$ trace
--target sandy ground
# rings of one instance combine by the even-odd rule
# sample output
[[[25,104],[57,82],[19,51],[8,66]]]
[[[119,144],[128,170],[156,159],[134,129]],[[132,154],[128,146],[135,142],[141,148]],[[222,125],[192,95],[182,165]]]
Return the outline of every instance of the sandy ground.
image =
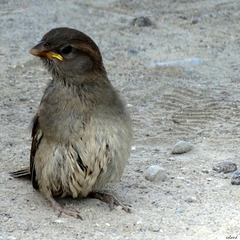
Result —
[[[168,0],[164,1],[148,0],[63,1],[0,0],[0,73],[1,77],[0,98],[0,174],[0,239],[166,239],[240,239],[239,216],[239,207],[240,187],[231,185],[231,174],[220,174],[213,171],[212,166],[221,160],[231,160],[240,165],[239,154],[240,135],[239,128],[240,122],[239,101],[240,97],[239,82],[240,70],[239,66],[240,44],[239,35],[240,7],[239,0]],[[106,188],[125,203],[132,205],[132,213],[128,214],[117,208],[110,212],[106,204],[93,199],[83,199],[77,200],[67,199],[59,200],[67,209],[78,210],[84,219],[83,221],[64,216],[57,218],[50,205],[39,192],[35,191],[27,180],[18,180],[10,178],[8,172],[29,165],[30,136],[27,127],[36,110],[47,82],[51,78],[39,61],[28,53],[29,49],[41,39],[42,35],[52,28],[59,26],[75,27],[91,36],[99,46],[102,52],[106,69],[112,82],[122,93],[130,107],[134,130],[134,148],[120,183]],[[165,167],[168,176],[164,182],[156,183],[146,180],[144,174],[147,168],[155,164]],[[193,146],[193,150],[185,154],[171,155],[171,149],[180,140],[189,141]],[[148,16],[153,24],[148,27],[131,26],[132,19],[140,16]],[[176,62],[169,66],[149,67],[152,63],[183,60],[188,58],[199,58],[200,62]],[[188,202],[189,197],[195,201]]]

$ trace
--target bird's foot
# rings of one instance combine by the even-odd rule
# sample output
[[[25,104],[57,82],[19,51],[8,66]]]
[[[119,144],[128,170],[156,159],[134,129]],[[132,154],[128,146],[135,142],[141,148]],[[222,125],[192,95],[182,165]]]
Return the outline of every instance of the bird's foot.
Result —
[[[98,199],[104,202],[109,204],[110,211],[112,211],[114,207],[114,205],[117,206],[121,206],[124,211],[128,213],[132,212],[131,211],[131,209],[127,206],[123,205],[116,197],[110,194],[98,192],[91,192],[89,195],[89,197]]]
[[[63,209],[61,205],[52,198],[50,201],[54,210],[57,214],[58,218],[59,217],[63,214],[62,213],[69,216],[74,217],[74,218],[83,220],[79,213],[79,212],[70,211]]]

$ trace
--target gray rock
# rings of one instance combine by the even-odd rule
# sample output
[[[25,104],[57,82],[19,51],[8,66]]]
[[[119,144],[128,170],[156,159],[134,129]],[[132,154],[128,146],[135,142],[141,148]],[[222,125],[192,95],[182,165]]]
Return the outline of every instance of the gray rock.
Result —
[[[240,185],[240,171],[234,171],[232,176],[231,183],[233,185]]]
[[[172,151],[172,154],[180,154],[185,153],[191,151],[193,147],[192,146],[189,142],[185,141],[179,141],[174,147]]]
[[[237,169],[237,164],[232,161],[228,160],[223,160],[225,161],[222,161],[213,165],[213,169],[212,167],[213,170],[218,172],[219,173],[224,172],[222,173],[227,173],[236,171]]]
[[[134,26],[143,27],[147,27],[152,25],[152,24],[151,20],[147,17],[140,16],[142,17],[138,17],[134,19],[133,18],[132,25]]]
[[[160,182],[164,181],[167,177],[167,175],[165,169],[161,167],[158,165],[153,165],[151,166],[146,170],[145,174],[145,178],[150,181],[153,182]]]

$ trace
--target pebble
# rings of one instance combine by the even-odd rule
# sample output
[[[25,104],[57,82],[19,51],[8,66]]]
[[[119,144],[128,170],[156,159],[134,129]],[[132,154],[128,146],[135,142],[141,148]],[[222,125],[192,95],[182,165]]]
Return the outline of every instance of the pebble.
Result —
[[[138,55],[139,53],[139,51],[134,49],[130,49],[126,51],[127,55],[134,56]]]
[[[202,20],[200,18],[196,18],[192,20],[192,24],[196,24]]]
[[[132,146],[131,149],[132,151],[136,151],[136,146]]]
[[[145,17],[141,16],[141,17],[134,18],[132,22],[133,27],[134,26],[143,27],[147,27],[152,25],[152,24],[151,20],[147,17]]]
[[[185,202],[191,203],[196,202],[197,202],[197,199],[194,197],[188,196],[185,200]]]
[[[134,106],[131,104],[127,104],[128,109],[129,108],[132,108]]]
[[[161,228],[162,227],[158,224],[160,223],[152,223],[149,228],[150,231],[155,232],[159,232]]]
[[[176,212],[181,213],[183,213],[183,209],[181,208],[176,208]]]
[[[172,151],[172,154],[179,154],[186,153],[192,150],[193,147],[192,146],[189,142],[185,141],[179,141],[174,147]]]
[[[139,224],[143,224],[143,220],[140,216],[136,215],[136,220],[137,220],[136,224],[138,225]]]
[[[210,171],[209,170],[204,168],[203,170],[202,168],[202,173],[209,174]]]
[[[212,169],[215,171],[217,171],[219,173],[224,172],[222,173],[227,173],[236,171],[237,169],[237,164],[232,161],[228,160],[223,160],[225,161],[222,161],[213,165]]]
[[[167,175],[165,169],[158,165],[154,165],[150,166],[146,171],[145,174],[145,178],[150,181],[153,182],[160,182],[164,181],[167,177]]]
[[[232,175],[231,184],[234,185],[240,185],[240,171],[234,171]]]
[[[62,223],[66,221],[64,218],[59,218],[54,221],[56,223]]]

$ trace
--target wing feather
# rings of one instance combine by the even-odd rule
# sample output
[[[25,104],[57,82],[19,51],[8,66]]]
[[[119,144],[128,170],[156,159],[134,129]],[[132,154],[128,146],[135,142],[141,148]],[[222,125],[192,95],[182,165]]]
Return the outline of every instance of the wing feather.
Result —
[[[36,115],[33,120],[32,135],[32,142],[30,156],[30,168],[31,178],[32,184],[35,189],[37,189],[39,188],[37,179],[36,178],[36,173],[35,166],[34,162],[36,153],[39,145],[43,136],[43,135],[40,129],[39,124],[39,120],[38,115]]]

